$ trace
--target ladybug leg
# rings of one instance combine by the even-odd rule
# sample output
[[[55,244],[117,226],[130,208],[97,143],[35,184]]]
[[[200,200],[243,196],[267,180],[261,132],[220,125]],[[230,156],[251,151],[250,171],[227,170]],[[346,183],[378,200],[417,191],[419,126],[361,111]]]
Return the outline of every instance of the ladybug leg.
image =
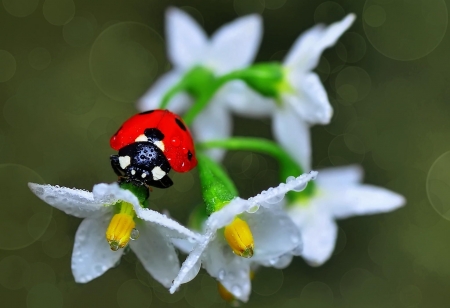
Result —
[[[125,174],[125,171],[120,167],[119,156],[117,155],[111,155],[110,158],[111,165],[113,170],[119,177],[120,180]]]
[[[164,135],[159,129],[155,128],[146,128],[144,132],[145,136],[147,137],[150,142],[155,143],[158,141],[162,141],[164,139]]]

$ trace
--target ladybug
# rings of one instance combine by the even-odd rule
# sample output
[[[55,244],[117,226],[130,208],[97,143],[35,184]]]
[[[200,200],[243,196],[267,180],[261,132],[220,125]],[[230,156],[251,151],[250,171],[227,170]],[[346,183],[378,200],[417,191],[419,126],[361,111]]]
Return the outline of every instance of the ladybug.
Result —
[[[129,118],[110,139],[110,144],[112,148],[119,151],[123,148],[134,143],[147,142],[151,143],[158,147],[164,155],[173,170],[177,172],[187,172],[194,168],[197,164],[193,139],[187,127],[179,116],[167,110],[156,109],[140,113]]]

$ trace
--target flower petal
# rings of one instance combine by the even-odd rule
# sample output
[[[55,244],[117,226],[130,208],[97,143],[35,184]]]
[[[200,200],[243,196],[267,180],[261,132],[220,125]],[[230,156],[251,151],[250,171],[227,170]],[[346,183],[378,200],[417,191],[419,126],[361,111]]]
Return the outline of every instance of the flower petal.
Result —
[[[197,117],[193,124],[193,131],[196,141],[199,142],[211,140],[228,138],[231,133],[231,127],[232,121],[231,116],[224,106],[211,102],[213,103],[201,112]],[[216,161],[220,161],[224,156],[226,151],[219,149],[207,150],[207,154]]]
[[[339,218],[339,219],[359,215],[365,215],[388,212],[392,211],[404,205],[406,201],[403,196],[387,189],[370,185],[354,185],[356,186],[351,186],[343,190],[335,191],[339,201],[334,203],[332,210],[334,217]]]
[[[294,108],[294,109],[303,120],[311,124],[327,124],[330,122],[333,112],[333,110],[329,102],[327,94],[317,74],[312,73],[298,75],[292,74],[289,75],[290,82],[297,91],[296,95],[288,94],[283,95],[283,99]]]
[[[57,186],[36,184],[37,183],[28,183],[29,188],[34,194],[47,203],[56,208],[63,211],[67,214],[82,218],[90,216],[99,211],[106,210],[104,204],[94,199],[93,194],[90,192],[83,190]]]
[[[171,237],[187,238],[195,241],[200,236],[196,233],[191,231],[177,222],[160,213],[140,206],[138,199],[129,191],[120,188],[117,183],[108,184],[102,183],[94,186],[93,190],[94,198],[105,204],[113,204],[120,200],[125,201],[133,205],[133,209],[138,217],[148,222],[150,222],[165,228],[165,234]]]
[[[294,70],[304,73],[310,71],[317,66],[321,55],[324,50],[334,45],[339,38],[353,23],[356,17],[354,14],[348,14],[343,20],[336,22],[325,28],[321,25],[316,26],[302,34],[296,41],[285,59],[284,64]]]
[[[198,265],[199,260],[201,256],[209,244],[215,236],[215,229],[209,229],[199,240],[197,245],[195,247],[190,253],[186,259],[183,263],[179,272],[177,276],[174,280],[171,287],[170,286],[169,292],[172,294],[178,289],[181,284],[190,280],[187,278],[193,279],[192,274],[194,272]]]
[[[364,171],[360,166],[356,165],[349,165],[351,166],[337,167],[329,168],[320,170],[319,174],[316,180],[318,186],[323,187],[330,187],[334,188],[335,186],[344,185],[348,186],[348,185],[360,183],[363,179],[363,175]]]
[[[253,61],[260,44],[262,35],[262,21],[260,16],[255,14],[239,18],[223,26],[215,32],[211,39],[211,44],[206,59],[205,64],[210,67],[219,75],[247,66]]]
[[[182,71],[172,70],[159,78],[152,86],[139,100],[137,104],[137,109],[140,111],[145,111],[149,110],[158,109],[162,101],[164,95],[174,86],[181,80],[182,76]],[[183,113],[189,107],[192,102],[191,97],[186,93],[180,92],[171,99],[168,106],[170,110],[178,114]]]
[[[283,108],[278,109],[274,115],[272,129],[275,138],[281,145],[302,168],[306,171],[310,170],[311,166],[311,145],[309,125],[295,114],[295,113],[290,106],[286,106]]]
[[[171,243],[169,238],[164,234],[164,229],[159,229],[156,225],[144,222],[144,223],[137,226],[140,235],[138,239],[130,242],[130,246],[137,256],[146,270],[159,282],[167,288],[171,285],[172,280],[176,277],[180,267],[179,261],[175,249]]]
[[[221,103],[226,105],[233,111],[240,115],[260,118],[258,117],[270,116],[275,112],[276,106],[275,102],[273,99],[262,96],[250,88],[242,81],[238,80],[234,80],[224,85],[217,95],[217,98],[220,99]]]
[[[276,263],[281,256],[295,250],[302,245],[301,240],[301,236],[297,227],[294,223],[288,216],[284,210],[277,208],[271,208],[261,207],[259,210],[253,213],[245,213],[240,216],[247,222],[253,235],[254,241],[254,254],[252,258],[252,261],[262,262],[264,265],[269,266]]]
[[[210,244],[207,251],[205,251],[202,257],[203,265],[206,270],[211,276],[216,278],[222,285],[238,299],[244,302],[248,301],[251,290],[250,275],[250,266],[251,260],[236,256],[232,251],[228,244],[224,241],[222,236],[217,236]]]
[[[312,204],[307,207],[298,206],[289,210],[289,215],[295,222],[299,228],[303,242],[303,249],[302,256],[311,266],[319,266],[329,259],[334,249],[337,236],[337,226],[332,217],[326,211],[319,212],[317,208]]]
[[[112,211],[95,215],[85,219],[81,223],[76,233],[72,257],[72,272],[77,283],[86,283],[100,276],[109,269],[113,267],[119,260],[122,254],[122,250],[118,251],[112,251],[109,246],[105,237],[105,233],[112,216]]]
[[[172,7],[167,10],[166,17],[166,33],[168,48],[168,54],[169,58],[176,68],[180,68],[185,70],[190,68],[196,64],[201,63],[206,51],[208,39],[203,29],[196,23],[192,17],[177,8]]]

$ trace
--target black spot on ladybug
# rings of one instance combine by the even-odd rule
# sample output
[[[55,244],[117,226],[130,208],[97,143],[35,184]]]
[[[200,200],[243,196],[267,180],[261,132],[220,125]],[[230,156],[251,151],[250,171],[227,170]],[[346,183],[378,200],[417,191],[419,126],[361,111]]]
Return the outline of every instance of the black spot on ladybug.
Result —
[[[190,162],[193,156],[191,152],[190,153],[190,149],[187,154],[188,159]]]
[[[149,114],[155,111],[156,110],[149,110],[147,111],[139,113],[142,115]]]
[[[159,129],[155,128],[146,128],[144,132],[145,135],[150,141],[154,143],[158,141],[160,141],[164,139],[164,135]]]
[[[186,127],[182,121],[180,119],[176,118],[175,117],[175,121],[180,128],[185,131],[186,131]]]

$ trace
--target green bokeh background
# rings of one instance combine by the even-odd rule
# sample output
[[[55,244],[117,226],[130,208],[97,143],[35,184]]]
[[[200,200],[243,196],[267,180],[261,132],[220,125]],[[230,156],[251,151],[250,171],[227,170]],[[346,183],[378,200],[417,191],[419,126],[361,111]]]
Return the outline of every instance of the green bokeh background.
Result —
[[[342,0],[338,1],[302,0],[116,0],[2,0],[0,13],[0,307],[56,308],[63,307],[189,307],[202,308],[227,306],[217,295],[216,282],[203,272],[172,297],[150,278],[132,253],[125,254],[120,265],[88,284],[75,284],[71,273],[70,261],[74,235],[81,220],[52,209],[30,194],[26,186],[29,181],[89,189],[97,182],[114,182],[115,177],[109,165],[109,138],[126,118],[136,112],[133,102],[170,66],[165,56],[164,10],[172,4],[187,11],[210,33],[226,22],[251,12],[262,13],[264,20],[264,37],[258,61],[281,60],[297,36],[316,23],[337,21],[350,12],[357,13],[358,19],[336,46],[326,51],[317,70],[324,83],[335,111],[331,124],[312,128],[314,168],[360,163],[366,171],[365,182],[395,190],[407,197],[407,206],[393,213],[347,219],[339,222],[339,237],[333,257],[320,268],[312,268],[298,258],[286,270],[261,269],[254,278],[252,295],[247,307],[448,307],[450,302],[450,154],[450,89],[450,35],[447,30],[449,0]],[[248,197],[277,183],[277,164],[270,157],[244,152],[227,153],[225,164],[243,196]],[[150,202],[152,208],[169,211],[178,221],[185,222],[189,212],[201,199],[196,170],[186,174],[173,174],[174,186],[166,190],[155,189]],[[253,120],[235,117],[235,135],[271,137],[269,119]]]

